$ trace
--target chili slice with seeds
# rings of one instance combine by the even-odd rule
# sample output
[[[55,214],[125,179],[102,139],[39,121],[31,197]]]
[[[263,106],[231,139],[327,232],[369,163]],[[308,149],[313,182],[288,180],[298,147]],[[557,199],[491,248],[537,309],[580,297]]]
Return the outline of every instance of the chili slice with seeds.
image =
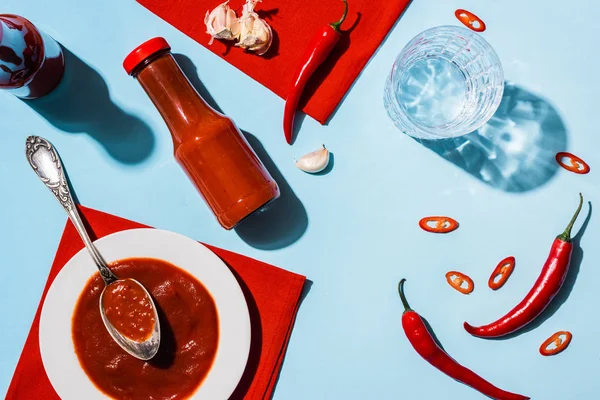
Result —
[[[570,343],[572,338],[572,334],[568,331],[558,331],[541,344],[539,351],[541,355],[546,356],[556,355],[566,349]],[[553,344],[556,346],[552,348],[549,347]],[[564,339],[562,338],[564,335]]]
[[[445,276],[448,283],[455,289],[460,292],[464,294],[470,294],[474,289],[474,281],[468,276],[460,272],[456,271],[448,271]],[[463,282],[467,284],[467,287],[463,286]]]
[[[420,228],[428,232],[435,233],[448,233],[457,229],[459,225],[457,221],[449,217],[445,216],[431,216],[429,217],[425,217],[420,220],[419,223]],[[433,225],[429,223],[434,223]]]
[[[486,24],[476,15],[469,11],[462,9],[456,9],[455,14],[456,18],[467,27],[472,30],[476,32],[482,32],[486,30]]]
[[[488,286],[493,290],[497,290],[501,288],[506,282],[512,273],[515,267],[515,259],[512,255],[502,260],[496,267],[492,273],[488,281]]]
[[[556,154],[555,158],[559,165],[568,171],[573,172],[579,174],[586,174],[590,172],[590,166],[583,160],[579,157],[571,153],[567,152],[560,152]],[[566,160],[570,163],[568,164],[563,160]]]

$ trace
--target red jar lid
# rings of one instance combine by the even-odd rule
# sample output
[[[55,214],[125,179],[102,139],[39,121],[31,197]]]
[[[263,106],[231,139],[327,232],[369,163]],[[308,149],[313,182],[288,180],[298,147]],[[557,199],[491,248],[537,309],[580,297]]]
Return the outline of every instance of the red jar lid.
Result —
[[[143,43],[137,47],[130,53],[126,56],[123,62],[123,66],[127,73],[129,74],[142,62],[147,58],[157,52],[164,50],[170,50],[171,48],[167,41],[161,37],[156,37]]]

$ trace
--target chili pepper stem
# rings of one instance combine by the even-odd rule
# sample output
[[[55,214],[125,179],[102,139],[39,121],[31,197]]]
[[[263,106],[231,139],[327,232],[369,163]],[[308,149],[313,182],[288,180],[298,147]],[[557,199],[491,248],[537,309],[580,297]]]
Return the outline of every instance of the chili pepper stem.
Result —
[[[398,284],[398,290],[401,300],[406,312],[412,311],[412,310],[409,305],[405,296],[403,288],[403,285],[406,280],[406,279],[402,278]]]
[[[582,208],[583,202],[583,198],[581,193],[579,193],[580,199],[579,205],[571,220],[567,226],[564,232],[560,235],[557,238],[566,242],[570,242],[571,240],[571,231],[576,220]]]
[[[335,30],[335,31],[340,32],[340,26],[345,20],[347,16],[348,10],[348,5],[347,0],[342,0],[344,4],[344,8],[345,6],[344,12],[341,18],[336,22],[328,24]]]

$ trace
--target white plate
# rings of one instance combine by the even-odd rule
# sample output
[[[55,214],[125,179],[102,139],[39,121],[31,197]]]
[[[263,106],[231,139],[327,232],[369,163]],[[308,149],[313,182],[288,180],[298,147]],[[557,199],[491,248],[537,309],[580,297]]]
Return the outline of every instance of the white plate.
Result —
[[[164,260],[185,270],[198,279],[209,291],[215,302],[219,318],[219,340],[214,362],[210,371],[191,399],[227,399],[237,386],[247,363],[250,345],[250,320],[246,301],[239,285],[227,266],[211,251],[196,241],[175,233],[153,229],[133,229],[112,234],[95,242],[101,254],[109,261],[135,257],[146,257]],[[93,385],[82,369],[74,351],[71,330],[71,320],[77,299],[90,276],[98,270],[84,248],[70,260],[59,273],[49,290],[42,309],[39,330],[39,340],[42,361],[52,386],[63,400],[91,400],[108,398]]]

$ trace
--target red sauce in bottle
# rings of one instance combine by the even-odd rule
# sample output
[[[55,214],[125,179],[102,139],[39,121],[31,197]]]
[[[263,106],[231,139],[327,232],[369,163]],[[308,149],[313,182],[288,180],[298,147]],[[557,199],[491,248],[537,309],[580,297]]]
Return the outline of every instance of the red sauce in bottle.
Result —
[[[154,38],[142,44],[128,55],[123,64],[128,73],[136,78],[153,102],[168,126],[173,140],[175,158],[202,195],[222,226],[227,229],[233,228],[242,220],[279,196],[279,188],[232,120],[213,109],[204,101],[190,83],[171,54],[169,44],[162,38]]]
[[[46,34],[40,31],[28,20],[20,16],[9,14],[0,14],[0,89],[6,89],[16,96],[26,99],[35,99],[47,94],[55,88],[61,80],[64,72],[64,58],[62,50],[56,41]]]

